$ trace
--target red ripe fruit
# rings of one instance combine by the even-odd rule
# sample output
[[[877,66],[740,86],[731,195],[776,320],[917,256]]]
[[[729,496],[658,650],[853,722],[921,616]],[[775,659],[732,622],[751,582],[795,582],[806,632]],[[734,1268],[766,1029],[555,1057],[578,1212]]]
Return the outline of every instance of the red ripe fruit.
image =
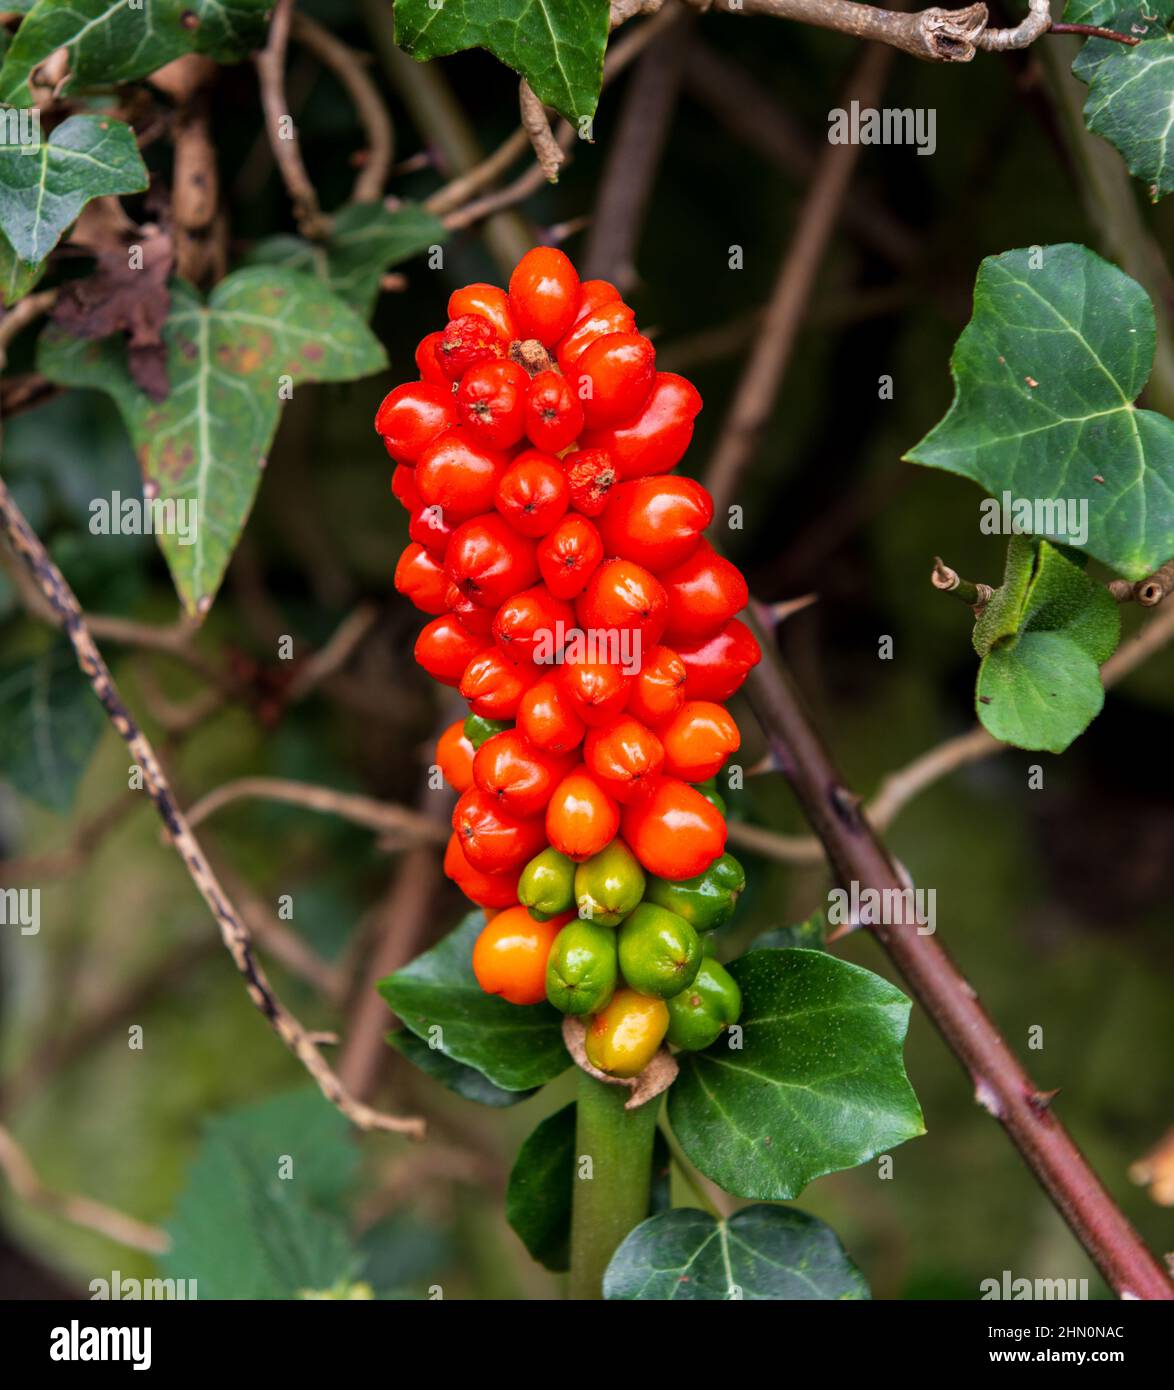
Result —
[[[686,669],[685,692],[688,699],[726,701],[741,687],[748,673],[761,659],[761,650],[752,633],[739,619],[733,619],[715,635],[691,644],[680,644],[676,650]]]
[[[455,527],[444,519],[443,509],[439,505],[426,506],[421,503],[410,519],[409,526],[409,535],[411,539],[437,555],[443,558],[449,540]]]
[[[571,759],[540,750],[516,730],[506,730],[488,739],[477,751],[473,761],[473,777],[478,787],[495,798],[498,804],[513,814],[524,818],[543,813],[554,788],[570,770]]]
[[[523,694],[517,713],[517,729],[535,746],[552,753],[564,753],[572,751],[583,740],[585,729],[584,722],[575,711],[574,702],[558,680],[548,677],[539,681]]]
[[[724,850],[727,831],[725,820],[714,806],[692,786],[670,777],[662,777],[646,797],[624,809],[622,820],[623,837],[647,871],[664,878],[679,880],[703,873]]]
[[[515,717],[519,703],[529,683],[528,679],[499,649],[491,648],[473,657],[463,673],[459,687],[460,695],[468,701],[474,713],[484,718],[498,720],[510,720]]]
[[[422,546],[413,542],[404,549],[397,564],[394,577],[394,587],[424,613],[439,615],[448,611],[446,592],[449,582],[443,566],[431,553]]]
[[[713,635],[746,606],[749,597],[747,583],[738,568],[716,553],[705,540],[701,540],[687,561],[661,575],[668,604],[668,618],[663,630],[666,640],[673,644],[701,640]]]
[[[473,784],[473,763],[475,751],[471,742],[464,731],[464,719],[459,719],[444,730],[438,740],[436,750],[436,762],[447,784],[460,794]]]
[[[609,724],[624,710],[634,678],[625,673],[619,665],[608,662],[567,662],[561,666],[560,677],[563,691],[570,699],[572,709],[582,722],[593,727]]]
[[[399,463],[415,466],[426,447],[445,431],[457,423],[457,412],[450,390],[424,382],[399,385],[383,399],[375,419],[375,429],[383,438],[387,452]]]
[[[415,659],[429,675],[444,685],[458,687],[469,662],[480,652],[486,649],[487,643],[467,628],[452,613],[435,618],[421,630],[414,647]]]
[[[491,323],[502,341],[507,344],[518,336],[510,310],[507,293],[498,287],[487,283],[476,282],[455,290],[450,296],[447,307],[448,319],[455,320],[470,314],[482,316]]]
[[[580,356],[574,368],[576,390],[582,404],[587,425],[593,429],[626,421],[637,414],[645,404],[653,385],[655,376],[655,350],[647,338],[637,333],[613,333],[595,340]]]
[[[494,610],[482,607],[464,595],[456,585],[450,582],[446,591],[446,601],[449,611],[471,632],[484,639],[487,645],[492,642],[493,632]]]
[[[451,578],[463,595],[483,607],[497,608],[520,589],[527,588],[539,579],[534,544],[516,533],[504,519],[494,512],[465,522],[454,532],[446,553],[446,567]]]
[[[703,406],[700,395],[691,383],[675,373],[657,373],[650,394],[637,415],[617,425],[585,430],[580,441],[583,447],[603,447],[611,452],[621,477],[625,480],[667,472],[679,463],[692,439],[695,418]]]
[[[594,279],[581,282],[579,299],[574,322],[578,322],[590,312],[604,304],[621,299],[619,291],[612,283],[601,279]]]
[[[604,550],[598,531],[594,524],[582,516],[572,515],[566,517],[545,536],[538,546],[537,558],[541,576],[551,594],[560,599],[571,599],[580,594],[603,558]]]
[[[426,335],[418,345],[415,351],[414,358],[421,380],[446,389],[451,389],[451,382],[444,368],[439,353],[444,334],[438,331]]]
[[[627,711],[631,716],[649,726],[655,726],[674,715],[685,701],[686,667],[678,653],[665,646],[657,646],[644,655],[641,669],[634,682],[627,705]]]
[[[627,631],[640,634],[641,648],[637,655],[657,644],[664,628],[667,611],[666,592],[660,581],[641,566],[629,560],[614,559],[606,561],[596,569],[576,604],[576,610],[581,626],[586,629]]]
[[[577,311],[580,294],[579,276],[568,257],[556,248],[538,247],[523,256],[511,275],[509,283],[509,306],[520,339],[535,338],[551,348],[569,329]]]
[[[518,364],[503,358],[478,363],[465,372],[458,387],[456,399],[461,418],[474,436],[493,449],[509,449],[521,439],[525,431],[524,406],[531,382],[528,373]]]
[[[491,910],[513,906],[517,901],[517,874],[512,872],[487,874],[473,868],[461,848],[459,836],[454,832],[450,837],[444,858],[444,873],[456,883],[466,897],[480,906]]]
[[[392,473],[391,489],[393,494],[409,512],[415,512],[422,505],[415,479],[414,470],[406,465],[398,463]]]
[[[451,523],[465,520],[492,509],[498,479],[506,466],[506,456],[475,438],[469,430],[459,426],[446,431],[424,450],[416,467],[416,484],[425,505],[441,507],[445,519]]]
[[[535,447],[553,454],[560,453],[575,441],[584,426],[584,414],[578,399],[566,377],[557,371],[540,371],[529,384],[524,407],[524,423],[526,436]]]
[[[559,343],[556,350],[556,356],[560,367],[567,376],[574,376],[573,368],[587,348],[597,340],[610,334],[633,334],[636,330],[634,311],[617,298],[594,309],[579,318],[568,333]]]
[[[513,460],[498,480],[494,503],[499,513],[522,535],[533,538],[545,535],[557,525],[566,512],[570,499],[568,480],[562,467],[554,456],[535,450],[526,450]]]
[[[577,861],[582,861],[599,852],[614,838],[620,823],[619,807],[598,779],[581,767],[562,779],[554,791],[546,811],[545,832],[551,844],[562,853]]]
[[[658,730],[664,751],[664,769],[667,774],[691,783],[701,782],[715,775],[725,761],[740,745],[740,736],[735,720],[722,705],[710,701],[690,700]]]
[[[584,761],[608,792],[621,804],[629,804],[641,799],[653,789],[656,776],[664,762],[665,752],[657,735],[635,719],[625,716],[604,727],[589,730],[584,745]]]
[[[516,664],[553,664],[562,646],[567,632],[575,626],[574,608],[566,601],[555,599],[543,585],[537,585],[521,592],[506,600],[497,611],[493,625],[493,633],[499,647]]]
[[[458,381],[469,368],[481,362],[504,357],[506,344],[492,323],[478,314],[465,314],[447,323],[437,353],[437,357],[446,376],[452,382]]]
[[[704,487],[691,479],[673,476],[641,479],[623,483],[611,489],[609,503],[598,524],[607,554],[636,561],[656,575],[681,564],[696,550],[701,532],[709,525],[713,515],[712,498]]]
[[[608,505],[611,491],[618,478],[611,456],[606,450],[595,449],[575,452],[566,457],[565,464],[572,505],[581,513],[591,516],[599,516]]]
[[[452,824],[467,861],[474,869],[491,874],[517,871],[547,844],[542,818],[525,820],[499,807],[496,798],[474,785],[461,795],[454,808]]]

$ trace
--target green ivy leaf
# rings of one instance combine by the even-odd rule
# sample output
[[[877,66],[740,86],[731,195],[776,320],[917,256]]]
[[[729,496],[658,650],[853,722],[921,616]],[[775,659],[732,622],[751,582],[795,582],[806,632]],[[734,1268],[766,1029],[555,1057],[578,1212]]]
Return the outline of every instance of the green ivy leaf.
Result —
[[[294,383],[344,381],[366,376],[387,365],[383,349],[360,318],[313,277],[287,270],[255,268],[237,271],[216,285],[206,304],[187,283],[174,281],[165,333],[171,394],[161,403],[151,400],[130,378],[122,335],[93,342],[72,338],[53,327],[39,341],[38,365],[45,376],[64,385],[102,389],[115,399],[137,451],[145,482],[162,502],[196,502],[195,542],[186,544],[174,533],[157,537],[188,613],[201,616],[209,610],[251,509],[279,417],[281,377]]]
[[[446,240],[449,234],[443,223],[419,206],[405,204],[390,212],[380,204],[349,204],[336,215],[328,240],[316,245],[294,235],[271,236],[254,246],[244,261],[249,265],[276,265],[309,272],[320,277],[331,290],[365,318],[370,318],[378,298],[380,278],[386,270]]]
[[[527,80],[540,100],[573,122],[594,114],[602,81],[603,58],[609,30],[610,0],[531,0],[528,4],[511,6],[499,0],[446,0],[439,6],[424,0],[394,0],[395,41],[414,58],[422,61],[477,47],[486,49]]]
[[[1031,268],[1032,251],[1018,250],[984,260],[976,281],[973,317],[957,341],[951,364],[957,394],[945,418],[906,456],[909,461],[971,477],[995,496],[1087,504],[1088,536],[1078,547],[1131,579],[1144,578],[1174,553],[1174,423],[1162,415],[1134,406],[1152,367],[1155,337],[1154,308],[1142,287],[1083,246],[1065,244],[1043,248],[1041,267]]]
[[[144,191],[149,181],[132,129],[122,122],[88,115],[69,116],[35,147],[0,145],[0,227],[17,258],[34,266],[43,261],[88,202],[97,197]]]
[[[554,1272],[569,1269],[570,1236],[575,1160],[576,1104],[572,1102],[540,1123],[522,1144],[508,1180],[506,1199],[506,1213],[509,1224],[522,1241],[532,1258]]]
[[[765,949],[781,949],[797,947],[823,951],[827,925],[825,912],[821,908],[803,922],[790,926],[770,929],[753,941],[747,949],[751,951]]]
[[[535,1089],[520,1091],[506,1091],[495,1085],[478,1070],[455,1061],[406,1029],[388,1033],[387,1042],[417,1067],[463,1098],[481,1104],[497,1108],[509,1107],[527,1099],[536,1093]]]
[[[1028,536],[1013,535],[1008,542],[1003,583],[994,592],[974,626],[972,637],[973,646],[980,657],[985,656],[997,642],[1018,632],[1022,622],[1025,603],[1036,560],[1036,545]]]
[[[6,307],[14,304],[28,293],[39,281],[47,269],[47,262],[31,263],[21,260],[16,254],[8,240],[0,232],[0,297]]]
[[[1016,628],[990,645],[980,666],[975,705],[982,723],[995,738],[1028,749],[1061,752],[1089,725],[1104,703],[1099,669],[1116,648],[1120,633],[1120,610],[1108,591],[1052,545],[1042,541],[1022,600]]]
[[[63,637],[33,659],[22,661],[0,671],[0,775],[21,793],[63,815],[71,810],[77,788],[105,727],[105,715],[87,679],[81,674],[70,642]]]
[[[1131,172],[1148,184],[1150,196],[1155,202],[1174,188],[1174,128],[1169,119],[1174,93],[1174,36],[1170,31],[1174,18],[1174,0],[1121,4],[1114,0],[1071,0],[1065,11],[1065,21],[1107,27],[1143,40],[1134,47],[1103,39],[1088,39],[1073,62],[1073,73],[1090,87],[1084,110],[1085,125],[1117,147]]]
[[[345,1118],[314,1090],[279,1097],[209,1122],[168,1228],[173,1246],[161,1261],[166,1276],[196,1280],[199,1299],[278,1299],[294,1297],[303,1290],[328,1289],[355,1278],[361,1260],[350,1239],[343,1197],[355,1174],[358,1158]]]
[[[484,914],[474,910],[436,946],[378,984],[380,994],[411,1031],[458,1062],[473,1067],[505,1091],[525,1091],[544,1084],[567,1068],[571,1061],[562,1039],[561,1016],[547,1004],[519,1007],[481,991],[471,966],[473,946],[484,924]]]
[[[724,1222],[703,1211],[680,1208],[650,1218],[635,1228],[618,1248],[604,1276],[603,1291],[607,1300],[868,1300],[871,1295],[863,1276],[846,1254],[834,1232],[821,1221],[799,1210],[759,1205],[741,1210]]]
[[[897,988],[874,974],[821,951],[756,949],[727,966],[743,993],[742,1049],[731,1048],[728,1032],[706,1051],[678,1056],[682,1071],[669,1093],[668,1117],[687,1158],[723,1189],[737,1196],[764,1201],[790,1201],[812,1178],[859,1164],[924,1131],[920,1108],[905,1073],[901,1053],[911,1003]]]
[[[140,0],[133,5],[124,0],[38,0],[23,20],[0,68],[0,101],[26,106],[32,98],[27,82],[34,69],[59,48],[68,48],[70,75],[66,89],[133,81],[153,72],[186,53],[197,51],[221,63],[236,62],[264,43],[270,0]]]

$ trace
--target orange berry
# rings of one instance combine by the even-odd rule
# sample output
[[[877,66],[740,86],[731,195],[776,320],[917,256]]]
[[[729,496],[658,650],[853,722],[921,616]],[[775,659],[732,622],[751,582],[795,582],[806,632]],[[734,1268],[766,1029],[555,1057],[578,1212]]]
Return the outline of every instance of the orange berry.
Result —
[[[480,934],[474,947],[472,961],[474,974],[485,993],[497,995],[514,1005],[531,1005],[543,1002],[546,997],[546,971],[548,959],[555,937],[574,914],[562,914],[543,922],[534,921],[525,907],[515,906],[495,915]]]
[[[581,766],[561,781],[552,794],[546,813],[546,831],[550,844],[557,850],[578,862],[589,858],[604,848],[613,839],[619,828],[620,816],[617,803],[604,789],[602,782]]]
[[[664,777],[646,798],[624,809],[622,821],[624,839],[647,871],[659,877],[676,881],[703,873],[724,850],[727,830],[725,821],[716,808],[691,786],[674,778]]]
[[[464,732],[464,720],[457,720],[445,729],[438,739],[435,760],[449,786],[460,794],[473,784],[474,747]]]
[[[679,711],[658,730],[664,751],[664,769],[667,774],[688,782],[701,782],[714,775],[729,755],[740,747],[740,735],[734,719],[722,705],[712,702],[695,700],[685,702]]]

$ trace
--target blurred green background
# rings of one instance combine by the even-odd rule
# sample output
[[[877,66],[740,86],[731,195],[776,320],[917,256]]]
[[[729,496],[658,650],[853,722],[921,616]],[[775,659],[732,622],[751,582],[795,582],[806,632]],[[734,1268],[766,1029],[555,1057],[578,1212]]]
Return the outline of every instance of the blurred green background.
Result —
[[[852,786],[866,793],[890,770],[974,722],[969,614],[928,585],[935,553],[974,580],[1000,577],[1001,541],[978,533],[978,489],[899,461],[950,403],[949,359],[981,257],[1019,246],[1076,240],[1107,252],[1103,224],[1090,215],[1054,99],[1065,65],[1032,53],[947,69],[896,57],[884,104],[937,110],[937,153],[865,148],[849,202],[860,220],[879,204],[904,228],[909,252],[897,265],[843,226],[833,239],[768,429],[736,494],[747,521],[728,547],[764,601],[818,592],[819,602],[784,625],[781,645]],[[561,1282],[533,1265],[503,1219],[504,1182],[520,1140],[573,1093],[569,1075],[513,1110],[486,1110],[455,1098],[388,1051],[378,1099],[432,1118],[430,1148],[376,1135],[354,1147],[323,1102],[294,1096],[306,1079],[250,1004],[151,808],[135,803],[78,863],[50,864],[126,784],[126,750],[106,729],[65,815],[0,782],[0,847],[9,859],[41,861],[42,932],[0,937],[1,1115],[50,1187],[94,1196],[151,1223],[171,1223],[193,1182],[213,1183],[231,1212],[240,1169],[199,1149],[206,1124],[234,1109],[275,1103],[295,1130],[320,1126],[327,1153],[354,1150],[355,1172],[312,1195],[320,1218],[306,1245],[347,1236],[359,1252],[353,1273],[384,1295],[506,1298],[556,1296]],[[936,888],[939,934],[1063,1119],[1153,1249],[1174,1249],[1174,1216],[1129,1182],[1126,1169],[1174,1123],[1171,907],[1174,885],[1174,803],[1165,759],[1174,708],[1174,652],[1164,652],[1113,692],[1095,725],[1061,758],[1010,751],[942,781],[905,810],[886,838],[919,886]],[[418,617],[390,588],[407,521],[388,493],[389,463],[370,425],[382,393],[413,372],[414,343],[442,322],[449,290],[472,279],[504,280],[476,228],[449,241],[443,271],[408,262],[406,289],[382,295],[374,326],[391,357],[391,374],[346,388],[303,388],[286,411],[244,543],[198,645],[209,659],[274,668],[273,631],[296,633],[300,651],[321,643],[361,598],[380,609],[338,698],[324,690],[281,710],[240,702],[170,739],[157,712],[200,692],[201,680],[167,657],[106,646],[127,699],[164,752],[185,803],[235,777],[270,773],[413,803],[441,712],[436,691],[410,659]],[[881,1298],[974,1298],[990,1276],[1090,1278],[1094,1297],[1106,1289],[917,1007],[906,1053],[929,1133],[896,1151],[889,1181],[872,1164],[813,1183],[797,1204],[830,1222]],[[685,80],[639,241],[631,302],[666,366],[691,376],[706,402],[685,470],[702,476],[794,225],[804,186],[735,132]],[[176,615],[170,581],[150,540],[92,538],[84,525],[91,496],[138,489],[134,457],[106,400],[74,392],[6,423],[3,473],[88,609],[166,624]],[[325,961],[359,974],[397,858],[366,831],[292,808],[250,802],[222,810],[201,832],[214,856],[264,900],[295,896],[294,928]],[[814,153],[860,48],[849,39],[771,21],[707,16],[689,39],[737,67]],[[22,1204],[0,1185],[0,1296],[43,1286],[75,1291],[115,1269],[142,1278],[154,1261]],[[222,71],[213,115],[238,256],[258,237],[291,228],[285,193],[267,160],[251,68]],[[340,88],[311,65],[293,68],[303,151],[328,209],[345,200],[360,134]],[[626,89],[626,78],[604,93],[592,147],[579,142],[563,179],[520,206],[538,236],[560,227],[572,259],[580,253]],[[780,867],[745,855],[750,882],[730,942],[806,917],[827,891],[821,871]],[[440,65],[487,150],[516,125],[516,80],[487,56],[468,54]],[[784,782],[767,775],[730,796],[731,815],[786,831],[803,829]],[[0,575],[0,667],[12,669],[50,644]],[[279,992],[306,1023],[346,1033],[348,1012],[272,962]],[[399,160],[435,147],[383,66],[373,67],[395,114]],[[372,47],[361,15],[342,2],[307,7],[359,48]],[[836,947],[846,958],[891,976],[881,951],[858,935]],[[459,920],[460,898],[446,887],[426,927],[433,941]],[[400,173],[393,191],[415,199],[439,185],[435,168]],[[1142,211],[1158,245],[1171,246],[1174,210]],[[1043,763],[1044,789],[1028,791],[1030,764]],[[143,1050],[126,1048],[129,1025],[144,1028]],[[1040,1026],[1044,1050],[1028,1053],[1028,1029]],[[744,247],[744,269],[728,269],[730,246]],[[877,397],[882,374],[894,378],[893,400]],[[881,636],[893,637],[892,660],[877,659]],[[739,706],[750,755],[758,735]]]

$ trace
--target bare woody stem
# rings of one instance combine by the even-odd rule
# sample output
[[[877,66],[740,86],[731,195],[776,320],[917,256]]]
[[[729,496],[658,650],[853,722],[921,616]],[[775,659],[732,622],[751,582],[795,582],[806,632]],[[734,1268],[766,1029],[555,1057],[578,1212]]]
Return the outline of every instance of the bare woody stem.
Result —
[[[1100,1182],[1050,1107],[1050,1098],[1023,1069],[981,1005],[974,990],[933,935],[919,935],[912,926],[876,924],[869,927],[971,1078],[977,1102],[998,1120],[1074,1234],[1119,1296],[1150,1300],[1174,1300],[1174,1285]],[[763,662],[752,672],[744,689],[809,822],[823,846],[835,879],[843,886],[856,882],[863,889],[900,893],[905,886],[813,728],[794,688],[768,640]]]

